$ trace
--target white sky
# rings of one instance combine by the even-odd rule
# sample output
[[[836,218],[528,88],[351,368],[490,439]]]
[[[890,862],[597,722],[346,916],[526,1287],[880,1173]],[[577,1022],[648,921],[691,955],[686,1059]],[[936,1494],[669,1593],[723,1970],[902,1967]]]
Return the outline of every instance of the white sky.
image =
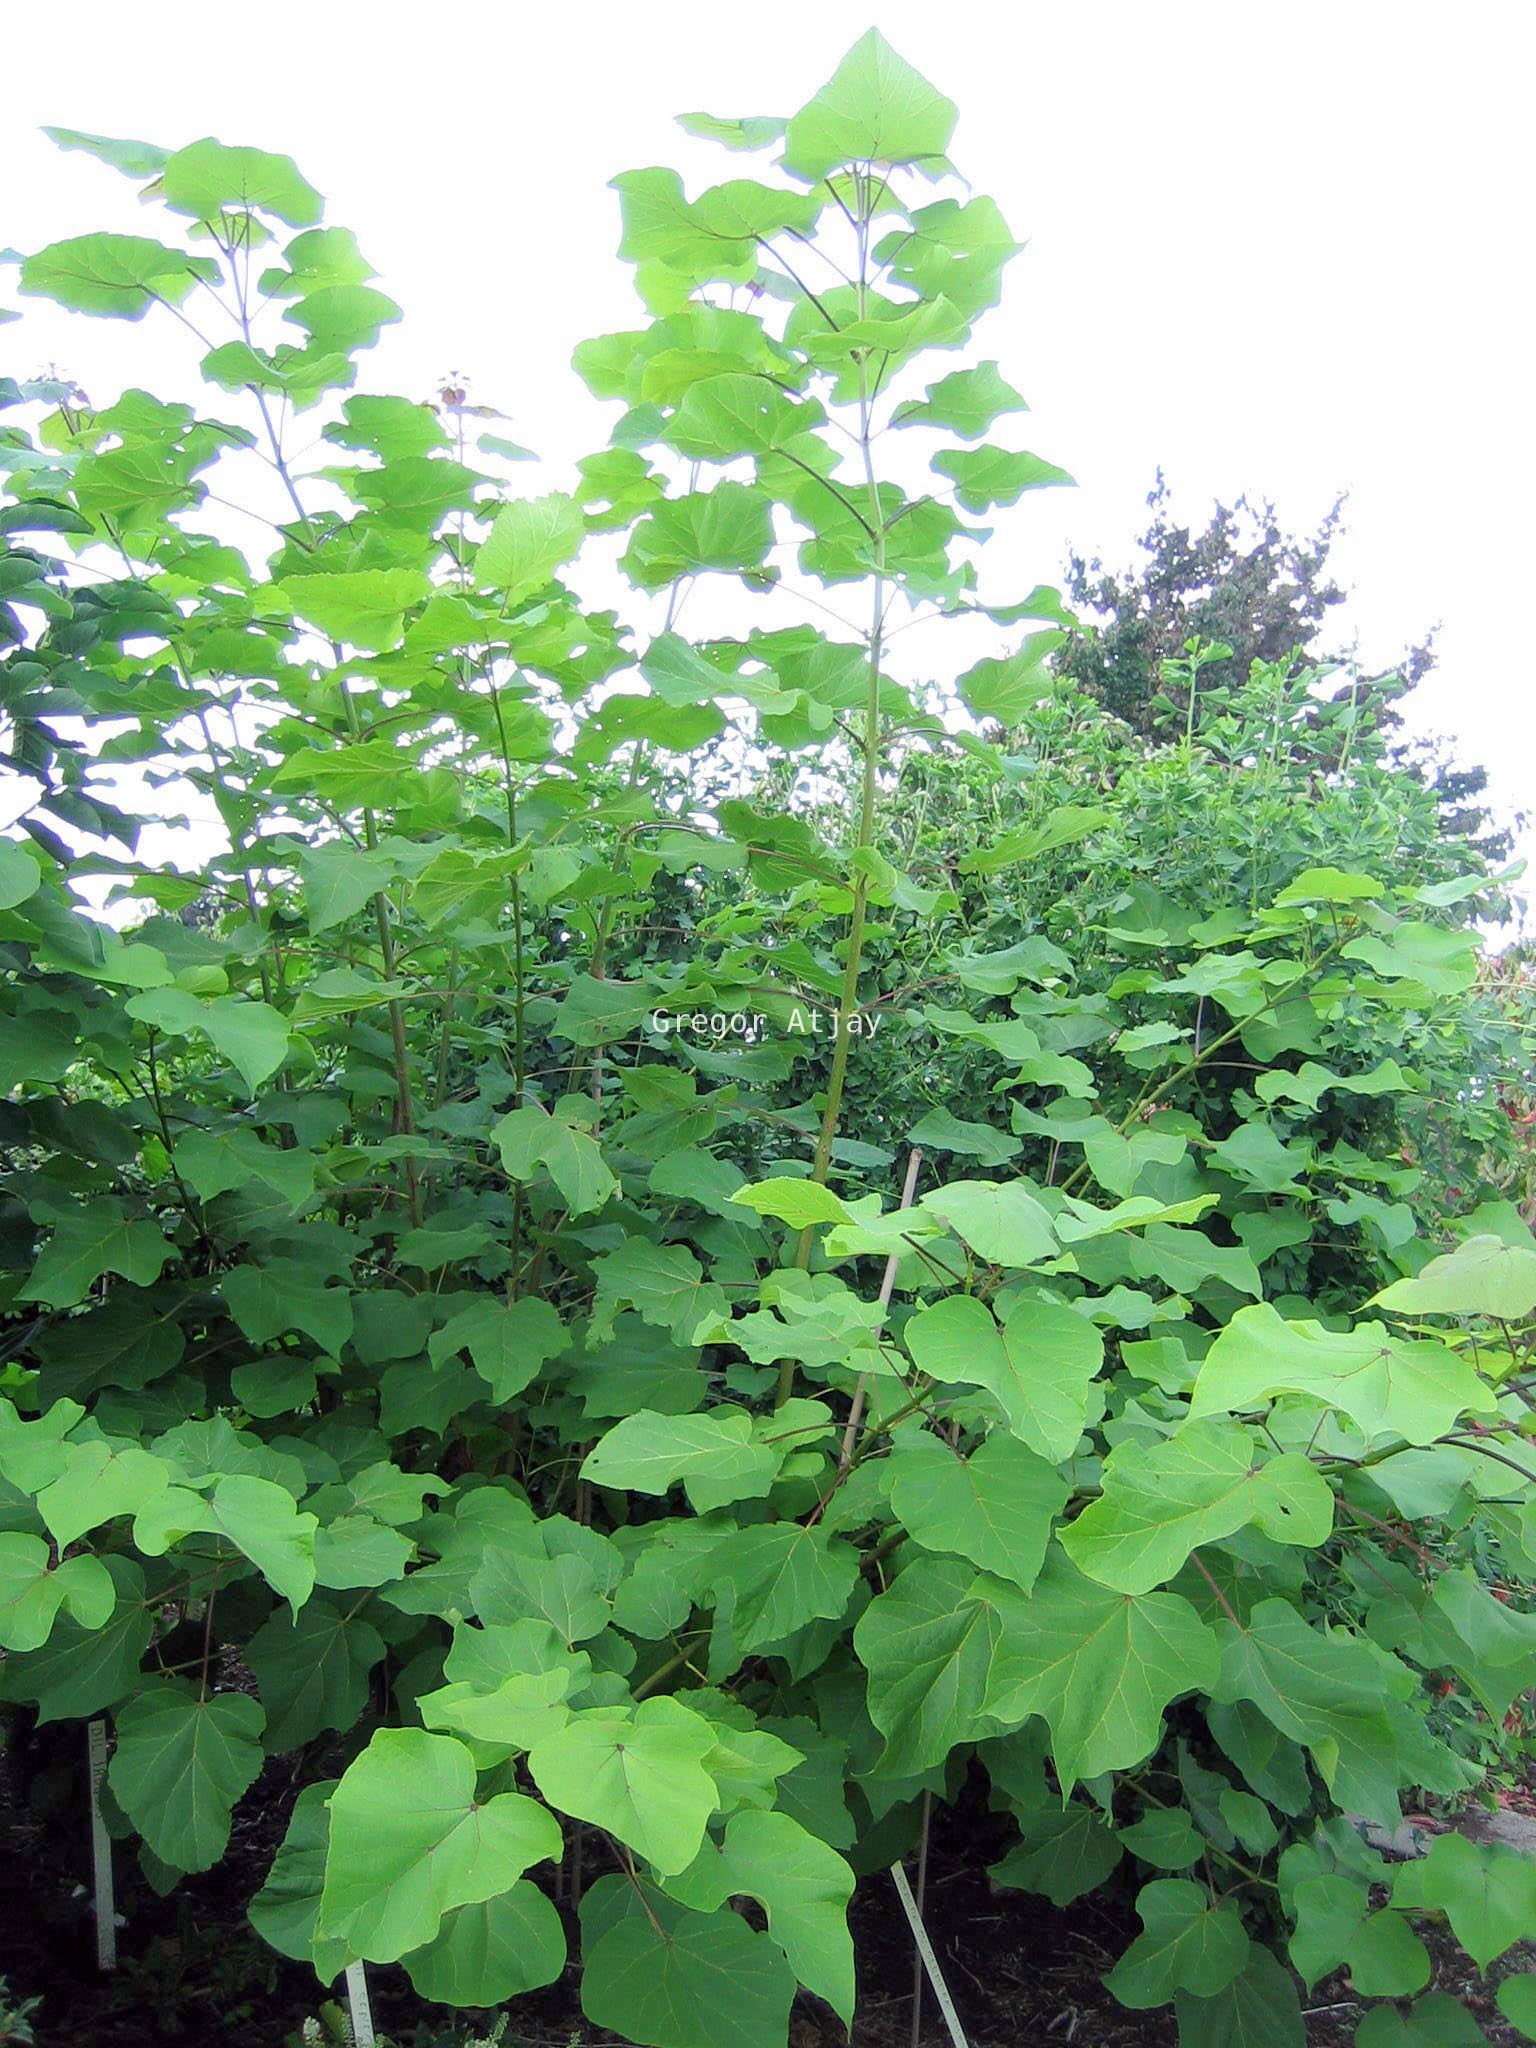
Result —
[[[954,159],[1028,245],[979,341],[1032,401],[1023,443],[1074,472],[1078,491],[1038,493],[1003,525],[1021,586],[1059,579],[1067,545],[1126,559],[1159,463],[1186,518],[1201,520],[1214,496],[1272,496],[1286,522],[1307,528],[1347,489],[1350,530],[1337,555],[1363,657],[1383,665],[1438,623],[1441,665],[1414,714],[1489,768],[1505,811],[1536,803],[1536,693],[1526,591],[1533,556],[1531,370],[1532,78],[1536,9],[1298,0],[1286,4],[1042,0],[1030,7],[784,0],[761,10],[730,0],[574,0],[532,8],[470,0],[442,9],[269,0],[260,10],[181,0],[76,0],[61,17],[32,7],[8,23],[8,86],[0,119],[0,241],[24,249],[101,226],[140,227],[130,185],[83,156],[56,153],[32,121],[178,144],[205,134],[292,153],[407,311],[364,369],[365,385],[426,395],[453,368],[547,460],[528,488],[567,484],[573,459],[603,445],[610,419],[568,368],[579,338],[638,322],[607,179],[622,169],[675,162],[695,187],[754,165],[690,141],[671,122],[675,112],[788,113],[811,94],[870,21],[962,108]],[[119,323],[58,320],[29,300],[27,327],[0,329],[0,361],[15,375],[35,374],[48,351],[100,401],[135,375],[166,390],[154,320],[132,333],[127,372]]]

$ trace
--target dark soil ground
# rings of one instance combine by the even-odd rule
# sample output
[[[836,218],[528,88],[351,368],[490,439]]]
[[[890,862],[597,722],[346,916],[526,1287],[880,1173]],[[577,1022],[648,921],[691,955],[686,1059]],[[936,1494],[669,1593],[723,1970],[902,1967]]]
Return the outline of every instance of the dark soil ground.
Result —
[[[147,1885],[130,1850],[117,1850],[120,1968],[98,1976],[88,1884],[90,1857],[83,1771],[56,1749],[54,1763],[29,1758],[30,1795],[11,1796],[0,1758],[0,1970],[12,2000],[41,1997],[32,2023],[40,2048],[147,2048],[149,2044],[218,2043],[220,2048],[281,2048],[325,1998],[311,1973],[266,1949],[244,1918],[244,1902],[259,1885],[281,1838],[296,1789],[286,1769],[274,1766],[240,1805],[227,1861],[161,1898]],[[1171,2013],[1129,2013],[1105,1993],[1100,1979],[1137,1930],[1130,1888],[1106,1891],[1061,1912],[1033,1895],[993,1888],[985,1870],[1004,1850],[1003,1824],[964,1798],[954,1810],[935,1814],[924,1917],[972,2048],[1175,2048]],[[894,1886],[883,1873],[862,1883],[852,1908],[860,1999],[851,2048],[911,2048],[913,1949]],[[585,2022],[571,1971],[559,1984],[515,2003],[502,2048],[610,2048],[621,2039]],[[1499,2020],[1492,2000],[1498,1976],[1533,1959],[1507,1955],[1483,1981],[1454,1941],[1429,1935],[1437,1987],[1461,1998],[1498,2048],[1518,2048],[1520,2039]],[[378,2033],[400,2044],[428,2043],[457,2016],[419,2000],[399,1968],[370,1967],[369,1978]],[[1310,2048],[1348,2048],[1360,2010],[1342,1974],[1304,1995]],[[836,2048],[847,2041],[831,2011],[804,1997],[792,2021],[791,2048]],[[948,2033],[931,1995],[924,1993],[920,2048],[947,2048]]]

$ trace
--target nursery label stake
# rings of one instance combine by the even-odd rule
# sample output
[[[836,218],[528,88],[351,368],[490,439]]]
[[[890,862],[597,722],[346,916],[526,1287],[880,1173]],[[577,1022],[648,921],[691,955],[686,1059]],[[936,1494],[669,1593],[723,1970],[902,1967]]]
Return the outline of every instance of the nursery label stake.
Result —
[[[345,1976],[349,2004],[352,2038],[356,2048],[375,2048],[376,2037],[372,2019],[365,1965],[361,1960],[348,1965]]]
[[[100,1801],[100,1788],[107,1768],[106,1723],[98,1717],[88,1724],[87,1741],[89,1790],[93,1867],[94,1906],[96,1919],[98,1969],[106,1971],[116,1968],[115,1908],[111,1845],[105,1826]]]

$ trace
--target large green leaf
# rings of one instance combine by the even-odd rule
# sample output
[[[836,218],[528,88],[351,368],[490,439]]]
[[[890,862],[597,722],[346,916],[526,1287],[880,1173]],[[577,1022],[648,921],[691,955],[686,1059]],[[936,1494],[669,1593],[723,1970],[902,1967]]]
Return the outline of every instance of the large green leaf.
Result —
[[[891,1507],[910,1535],[926,1549],[960,1555],[982,1569],[1028,1590],[1040,1570],[1054,1520],[1066,1503],[1069,1487],[1055,1468],[1000,1431],[990,1436],[965,1458],[928,1432],[898,1442],[890,1463]]]
[[[868,1605],[854,1631],[855,1650],[868,1672],[868,1713],[886,1741],[878,1768],[884,1777],[910,1777],[943,1762],[953,1748],[992,1729],[984,1705],[1004,1625],[996,1604],[985,1597],[985,1585],[967,1562],[920,1558],[905,1567],[889,1589]]]
[[[143,237],[98,232],[54,243],[23,260],[18,288],[22,293],[46,297],[72,310],[103,316],[138,320],[154,303],[178,306],[198,285],[218,275],[211,258],[196,257]]]
[[[1390,1908],[1372,1911],[1368,1886],[1362,1881],[1337,1871],[1306,1879],[1296,1886],[1292,1901],[1297,1924],[1289,1945],[1291,1960],[1309,1987],[1341,1965],[1347,1965],[1354,1990],[1366,1996],[1403,1996],[1422,1990],[1429,1980],[1431,1966],[1429,1953],[1412,1929],[1405,1914]]]
[[[1030,1449],[1054,1464],[1069,1458],[1080,1438],[1088,1410],[1090,1384],[1103,1362],[1103,1340],[1092,1324],[1072,1310],[1042,1299],[1026,1296],[1013,1303],[1000,1327],[990,1310],[973,1296],[950,1295],[915,1315],[906,1327],[905,1342],[918,1368],[941,1383],[983,1386],[998,1402],[1013,1433]]]
[[[1208,1690],[1218,1675],[1216,1640],[1185,1599],[1162,1591],[1133,1598],[1087,1580],[1059,1549],[1055,1549],[1027,1599],[1011,1590],[1003,1607],[1003,1633],[989,1672],[983,1711],[1001,1728],[1017,1727],[1034,1712],[1050,1723],[1054,1759],[1064,1789],[1106,1770],[1128,1768],[1144,1760],[1157,1745],[1167,1704],[1189,1691]]]
[[[201,220],[217,220],[223,213],[253,209],[269,212],[294,227],[308,227],[319,221],[322,210],[321,196],[302,178],[291,158],[248,147],[224,145],[209,137],[171,153],[160,171],[159,192],[168,206]]]
[[[1387,1702],[1408,1689],[1406,1670],[1396,1667],[1401,1689],[1392,1681],[1390,1664],[1356,1636],[1313,1628],[1287,1600],[1261,1600],[1241,1627],[1227,1619],[1217,1624],[1221,1642],[1221,1675],[1207,1686],[1216,1700],[1251,1700],[1281,1733],[1309,1750],[1337,1802],[1391,1824],[1398,1819],[1397,1787],[1404,1777]]]
[[[606,1829],[666,1875],[686,1869],[698,1852],[709,1817],[720,1803],[716,1785],[702,1765],[716,1741],[707,1721],[671,1698],[653,1698],[631,1710],[620,1707],[592,1709],[578,1715],[535,1745],[528,1758],[529,1773],[545,1798],[563,1812]]]
[[[1424,1858],[1398,1866],[1393,1874],[1393,1905],[1410,1909],[1439,1909],[1445,1911],[1455,1935],[1482,1970],[1517,1941],[1528,1936],[1536,1920],[1536,1862],[1517,1849],[1503,1844],[1476,1843],[1453,1831],[1436,1838]]]
[[[1104,1467],[1103,1491],[1062,1534],[1062,1544],[1080,1570],[1104,1584],[1132,1594],[1145,1592],[1175,1576],[1191,1550],[1253,1524],[1274,1541],[1316,1548],[1326,1540],[1333,1527],[1333,1494],[1316,1467],[1300,1452],[1271,1456],[1260,1439],[1233,1422],[1190,1422],[1170,1438],[1147,1447],[1131,1439],[1114,1449]]]
[[[453,1739],[412,1729],[381,1729],[349,1767],[331,1797],[329,1844],[317,1931],[323,1940],[345,1943],[352,1955],[380,1962],[394,1961],[434,1939],[444,1916],[457,1907],[476,1905],[509,1890],[530,1865],[559,1856],[562,1838],[555,1819],[536,1802],[516,1792],[498,1792],[481,1804],[476,1797],[476,1772],[468,1749]]]
[[[297,1614],[275,1613],[251,1638],[244,1656],[255,1676],[267,1718],[266,1745],[271,1752],[280,1753],[300,1747],[328,1729],[347,1730],[367,1705],[369,1672],[385,1657],[385,1642],[368,1622],[319,1596],[309,1601]]]
[[[101,1627],[112,1613],[117,1598],[114,1583],[101,1560],[88,1556],[69,1557],[53,1566],[48,1543],[28,1533],[0,1531],[0,1646],[22,1652],[36,1650],[47,1642],[61,1609],[87,1630]]]
[[[404,1966],[418,1995],[430,2001],[453,2006],[485,2008],[554,1982],[566,1966],[566,1940],[558,1911],[532,1881],[520,1878],[507,1889],[484,1901],[458,1907],[446,1914],[433,1941],[403,1957]]]
[[[475,574],[480,583],[498,590],[507,606],[517,605],[546,585],[556,570],[571,560],[581,546],[586,526],[580,509],[570,497],[557,491],[539,499],[521,500],[501,508],[475,558]]]
[[[790,173],[813,183],[839,167],[865,162],[887,165],[915,164],[935,174],[942,169],[957,118],[957,108],[899,56],[873,28],[854,45],[825,86],[789,121],[785,135],[784,162]]]
[[[1175,1996],[1180,2048],[1306,2048],[1306,2026],[1293,1978],[1266,1947],[1252,1941],[1244,1968],[1221,1990],[1207,1999],[1181,1989]]]
[[[508,1302],[484,1295],[453,1316],[429,1341],[429,1352],[435,1365],[461,1351],[467,1351],[478,1373],[488,1383],[497,1401],[507,1402],[524,1389],[547,1362],[570,1348],[571,1336],[555,1310],[549,1303],[529,1298]]]
[[[752,1811],[733,1815],[719,1844],[708,1840],[688,1869],[666,1881],[669,1895],[700,1912],[713,1913],[738,1894],[757,1898],[766,1910],[769,1934],[782,1946],[799,1982],[828,2001],[847,2026],[852,2024],[854,2000],[854,1952],[847,1925],[847,1908],[853,1885],[853,1872],[838,1853],[783,1812]]]
[[[258,1702],[241,1693],[199,1694],[193,1687],[170,1680],[158,1680],[126,1703],[116,1714],[117,1745],[109,1769],[109,1784],[122,1807],[156,1855],[177,1870],[205,1870],[219,1860],[227,1844],[234,1804],[255,1779],[264,1761],[261,1740],[265,1717]]]
[[[538,1107],[531,1105],[510,1112],[490,1132],[509,1177],[523,1182],[533,1178],[536,1167],[545,1168],[574,1216],[602,1208],[618,1184],[603,1159],[598,1144],[591,1136]]]
[[[317,1930],[329,1835],[329,1801],[335,1782],[327,1780],[305,1786],[296,1800],[285,1836],[262,1886],[249,1903],[249,1917],[260,1934],[279,1953],[312,1966],[322,1982],[330,1983],[350,1959],[345,1943],[319,1940]]]
[[[1210,1348],[1197,1380],[1191,1406],[1193,1416],[1241,1413],[1286,1393],[1309,1396],[1351,1417],[1371,1437],[1393,1432],[1415,1446],[1432,1443],[1451,1429],[1464,1413],[1489,1411],[1495,1404],[1489,1388],[1457,1354],[1441,1343],[1397,1339],[1380,1323],[1365,1323],[1348,1332],[1328,1330],[1319,1322],[1286,1320],[1269,1302],[1240,1309]]]
[[[582,2007],[589,2020],[641,2048],[702,2048],[702,2044],[729,2041],[736,2048],[783,2048],[796,1979],[779,1945],[728,1909],[696,1913],[655,1891],[635,1892],[623,1877],[605,1876],[587,1892],[582,1901],[583,1954]]]
[[[851,1545],[827,1534],[825,1528],[782,1521],[740,1530],[723,1538],[710,1559],[721,1580],[717,1610],[727,1624],[736,1653],[744,1655],[781,1640],[814,1619],[836,1619],[846,1611],[858,1576],[858,1555]]]
[[[1465,1239],[1456,1249],[1429,1261],[1416,1276],[1395,1281],[1373,1297],[1373,1304],[1405,1314],[1487,1315],[1518,1322],[1536,1308],[1536,1246],[1516,1246],[1490,1234],[1476,1234]]]
[[[1214,1904],[1206,1888],[1184,1879],[1157,1879],[1143,1887],[1136,1904],[1144,1929],[1106,1978],[1106,1986],[1125,2005],[1142,2010],[1167,2003],[1180,1989],[1206,1999],[1224,1990],[1242,1970],[1249,1954],[1249,1939],[1235,1900]]]
[[[62,1719],[81,1719],[100,1712],[137,1688],[142,1657],[154,1633],[143,1569],[131,1558],[115,1555],[100,1559],[65,1560],[66,1589],[70,1578],[94,1580],[93,1566],[99,1561],[111,1578],[117,1603],[106,1619],[91,1627],[102,1603],[86,1606],[86,1620],[76,1619],[67,1608],[53,1623],[47,1642],[23,1653],[10,1643],[16,1620],[0,1611],[0,1639],[11,1651],[0,1670],[0,1697],[36,1701],[38,1725]],[[56,1590],[22,1574],[23,1600],[29,1584],[34,1605],[40,1583],[45,1587],[44,1610]],[[4,1580],[7,1539],[0,1538],[0,1581]],[[68,1565],[78,1563],[84,1570],[69,1576]]]
[[[61,1214],[52,1235],[35,1262],[30,1280],[18,1298],[62,1309],[84,1300],[92,1284],[109,1272],[143,1287],[155,1281],[174,1251],[154,1222],[131,1218],[118,1200],[103,1194]]]
[[[582,1465],[582,1476],[596,1483],[649,1495],[665,1494],[678,1481],[684,1484],[691,1504],[701,1513],[739,1499],[766,1496],[783,1457],[754,1433],[752,1415],[740,1408],[719,1408],[698,1414],[673,1416],[642,1409],[620,1421],[599,1440]]]

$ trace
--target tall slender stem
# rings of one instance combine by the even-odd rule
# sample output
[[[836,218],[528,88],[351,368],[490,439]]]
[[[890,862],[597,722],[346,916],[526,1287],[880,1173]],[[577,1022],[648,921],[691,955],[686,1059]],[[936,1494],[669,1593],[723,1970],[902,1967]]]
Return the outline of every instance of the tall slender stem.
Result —
[[[873,843],[880,739],[880,695],[886,591],[886,528],[873,461],[872,398],[867,354],[860,353],[858,368],[858,440],[869,512],[873,568],[871,618],[867,639],[867,682],[864,711],[858,830],[853,849],[855,856],[868,852]],[[842,984],[836,1014],[832,1061],[810,1179],[824,1185],[829,1170],[847,1074],[851,1024],[856,1012],[870,879],[867,864],[856,860]],[[856,175],[857,304],[859,321],[866,319],[869,287],[869,233],[873,209],[868,172]],[[780,1369],[775,1405],[780,1407],[793,1391],[794,1361],[785,1361]],[[793,1265],[802,1270],[809,1266],[814,1233],[809,1226],[800,1233]]]

